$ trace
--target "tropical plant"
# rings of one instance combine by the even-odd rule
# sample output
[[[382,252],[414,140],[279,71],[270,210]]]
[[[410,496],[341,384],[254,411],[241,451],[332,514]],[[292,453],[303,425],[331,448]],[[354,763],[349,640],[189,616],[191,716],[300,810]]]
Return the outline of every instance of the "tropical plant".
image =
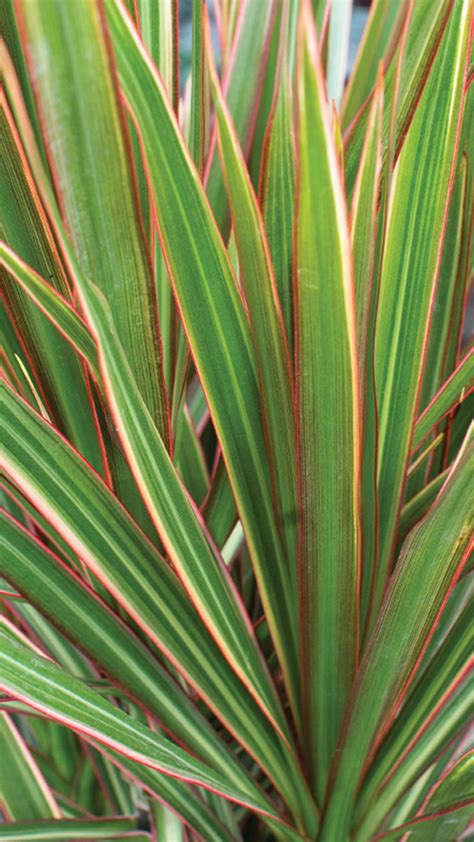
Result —
[[[177,3],[173,0],[2,0],[4,93],[2,97],[3,297],[2,463],[4,468],[1,579],[0,724],[2,759],[0,840],[270,840],[454,840],[464,835],[472,815],[473,763],[468,738],[473,436],[471,419],[474,355],[463,332],[472,259],[473,148],[470,79],[472,8],[468,0],[375,0],[352,72],[345,85],[351,0],[214,0],[215,38],[202,0],[192,0],[192,70],[180,96]]]

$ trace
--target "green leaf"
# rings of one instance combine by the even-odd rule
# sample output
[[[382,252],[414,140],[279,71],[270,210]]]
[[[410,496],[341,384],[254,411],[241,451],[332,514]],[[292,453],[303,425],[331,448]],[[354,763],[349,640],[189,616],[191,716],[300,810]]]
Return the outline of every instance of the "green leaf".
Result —
[[[138,6],[140,29],[144,43],[159,71],[175,109],[179,98],[179,84],[178,77],[179,67],[176,46],[176,30],[177,0],[161,0],[160,4],[149,0],[138,0]]]
[[[178,112],[179,96],[179,60],[177,52],[177,0],[162,0],[158,4],[152,0],[138,0],[138,6],[140,30],[143,41],[160,74],[174,110]],[[176,310],[169,278],[154,223],[152,229],[154,275],[162,340],[163,365],[165,380],[169,395],[173,397],[175,367],[176,363],[176,335],[177,331]],[[148,183],[147,185],[147,200],[150,201]],[[140,161],[142,169],[144,163]]]
[[[445,751],[455,740],[459,741],[468,728],[472,704],[472,694],[469,679],[465,677],[454,688],[441,707],[429,721],[409,752],[396,767],[384,786],[380,790],[378,796],[358,830],[357,842],[365,842],[366,838],[371,838],[400,797],[414,785],[421,774],[435,762],[441,753]]]
[[[197,797],[192,788],[180,781],[164,775],[124,755],[113,752],[107,749],[105,753],[120,773],[130,780],[135,785],[142,789],[161,804],[165,803],[170,805],[175,813],[181,818],[190,829],[211,842],[233,842],[234,838],[227,830],[201,798]],[[90,742],[102,751],[104,746]],[[278,822],[274,822],[276,826],[281,826]],[[298,842],[298,836],[294,839]]]
[[[443,738],[441,722],[437,714],[467,677],[471,649],[470,606],[466,606],[444,641],[421,675],[380,747],[371,765],[358,798],[355,825],[359,824],[361,817],[367,815],[369,826],[362,827],[359,833],[361,841],[375,829],[406,786],[409,774],[413,781],[419,772],[420,742],[423,750],[423,737],[432,752],[433,747],[424,735],[425,728],[431,725],[438,738]],[[458,695],[456,715],[461,711],[462,705]],[[388,793],[384,788],[384,781],[388,781]],[[403,762],[405,769],[399,769]]]
[[[1,631],[2,646],[0,656],[0,685],[3,690],[50,717],[94,739],[117,752],[171,777],[211,789],[232,800],[245,804],[252,809],[266,811],[259,802],[254,800],[235,788],[226,788],[220,776],[216,776],[206,765],[195,759],[165,737],[145,727],[75,678],[51,662],[34,654],[26,647],[14,642],[9,636]]]
[[[98,371],[97,352],[96,345],[88,327],[77,311],[36,272],[15,254],[7,245],[0,243],[0,262],[21,286],[47,317],[84,358],[90,366],[96,380],[100,383],[100,376]]]
[[[129,367],[127,359],[115,333],[111,313],[103,297],[95,287],[84,284],[81,290],[92,328],[98,340],[100,365],[112,414],[135,479],[156,526],[167,553],[199,614],[228,661],[270,720],[286,738],[288,730],[272,684],[254,638],[248,618],[243,612],[224,565],[211,546],[165,446],[141,397]]]
[[[196,503],[201,504],[209,490],[210,482],[209,473],[201,444],[191,418],[187,404],[183,403],[177,419],[174,447],[174,461],[186,487]]]
[[[369,15],[348,84],[345,91],[342,106],[342,121],[344,129],[348,127],[366,100],[375,85],[380,61],[390,54],[395,45],[395,39],[399,34],[401,24],[407,11],[407,0],[395,3],[390,0],[374,0],[371,6]]]
[[[409,824],[410,839],[419,842],[444,842],[448,838],[448,834],[454,838],[458,838],[472,819],[474,754],[471,750],[452,764],[435,785],[429,794],[417,819]]]
[[[275,279],[285,327],[286,335],[292,361],[294,344],[292,271],[293,249],[293,228],[295,177],[295,153],[292,120],[292,106],[287,23],[283,20],[281,26],[275,97],[269,118],[264,148],[259,191],[263,217],[273,264]]]
[[[351,230],[356,308],[357,349],[359,372],[362,438],[361,527],[361,562],[360,613],[361,631],[365,628],[372,595],[378,552],[378,503],[376,483],[377,467],[377,412],[374,375],[375,318],[378,294],[378,279],[376,269],[376,254],[378,230],[378,205],[381,176],[381,142],[383,107],[383,81],[381,77],[374,95],[352,201],[351,214]]]
[[[248,308],[262,397],[262,412],[267,439],[271,474],[274,481],[275,507],[280,528],[285,537],[288,561],[288,585],[293,588],[294,609],[292,614],[296,619],[297,497],[295,422],[293,403],[293,385],[288,348],[268,244],[261,214],[237,139],[235,130],[218,82],[215,70],[210,60],[211,88],[214,102],[219,148],[227,191],[240,270],[240,281]]]
[[[448,378],[456,366],[452,358],[453,345],[458,352],[460,316],[458,312],[462,308],[465,283],[462,277],[466,219],[469,215],[467,191],[467,159],[462,157],[454,182],[446,222],[446,231],[443,246],[443,250],[430,328],[423,382],[419,405],[423,411]]]
[[[222,81],[226,102],[236,130],[239,143],[246,157],[252,140],[268,54],[268,50],[275,17],[274,0],[267,0],[267,2],[245,3],[241,5],[239,19],[232,45],[232,52],[226,65]],[[211,140],[205,176],[206,191],[216,220],[222,230],[226,230],[228,211],[223,177],[216,151],[216,140],[215,135]]]
[[[380,518],[380,553],[373,613],[375,617],[385,589],[394,548],[394,539],[404,488],[420,380],[422,373],[429,318],[436,283],[443,236],[443,230],[450,189],[450,174],[455,158],[466,68],[469,23],[468,4],[465,0],[454,5],[449,25],[410,127],[394,172],[381,274],[375,348],[375,364],[377,399],[379,411],[378,487]],[[422,235],[427,229],[430,237]]]
[[[335,779],[321,834],[321,842],[342,838],[347,834],[358,781],[371,746],[381,727],[390,722],[435,628],[440,612],[466,561],[469,550],[469,542],[473,524],[469,493],[474,465],[474,427],[470,432],[447,479],[427,516],[409,535],[404,544],[377,621],[362,661],[350,705],[341,754],[335,761]]]
[[[21,5],[26,46],[32,66],[35,70],[34,83],[41,107],[51,167],[54,172],[62,210],[81,268],[102,290],[109,302],[115,323],[142,395],[165,440],[168,434],[167,404],[161,369],[158,321],[150,265],[134,193],[123,117],[98,4],[93,0],[82,1],[74,12],[74,44],[69,43],[72,36],[70,5],[59,0],[22,0]],[[77,62],[77,55],[87,55],[87,61]]]
[[[55,817],[59,818],[61,814],[57,803],[21,734],[10,715],[0,712],[0,741],[2,749],[2,777],[1,798],[2,804],[10,821]]]
[[[444,483],[449,473],[447,468],[429,483],[415,496],[410,499],[404,506],[401,512],[398,533],[398,540],[404,539],[408,533],[419,520],[424,516],[435,499],[440,489]]]
[[[203,18],[205,7],[203,0],[193,0],[192,13],[192,79],[190,117],[189,144],[190,154],[202,178],[204,171],[205,150],[207,130],[206,95],[205,60]]]
[[[202,506],[202,512],[209,530],[218,547],[222,547],[237,519],[235,503],[224,462],[221,456],[218,463],[208,495]]]
[[[449,412],[457,407],[472,390],[474,386],[474,349],[470,349],[466,354],[455,370],[437,393],[418,419],[415,426],[411,450],[416,451],[425,440],[431,429],[439,423]]]
[[[26,354],[50,417],[99,472],[103,472],[103,460],[83,370],[75,352],[39,310],[2,269],[2,288],[23,346],[22,356]],[[20,254],[32,268],[43,276],[58,293],[70,300],[70,289],[45,212],[37,191],[9,110],[6,106],[2,111],[1,123],[3,142],[2,166],[0,171],[2,195],[9,196],[8,213],[3,214],[1,232],[9,247]],[[77,396],[73,405],[70,399],[71,393]]]
[[[2,64],[6,57],[5,65],[11,63],[12,68],[19,81],[21,88],[30,122],[34,128],[35,139],[38,144],[42,143],[38,116],[28,73],[17,20],[15,14],[15,5],[14,0],[5,0],[0,9],[0,27],[4,39],[5,47],[4,53],[2,48]],[[41,149],[43,160],[45,159],[44,148]],[[14,108],[14,104],[10,102],[10,106]]]
[[[64,567],[56,557],[7,516],[2,516],[2,557],[0,568],[2,575],[16,586],[45,616],[50,617],[63,632],[108,675],[150,711],[172,735],[221,774],[225,780],[251,792],[255,790],[254,784],[206,720],[161,664],[113,612],[75,575]]]
[[[393,98],[394,86],[399,83],[399,93],[394,131],[394,151],[398,154],[402,146],[426,82],[427,72],[431,67],[453,5],[452,0],[441,0],[434,6],[431,0],[417,0],[412,5],[406,41],[403,50],[403,58],[400,76],[398,74],[399,49],[395,50],[385,71],[385,101],[387,105],[384,115],[383,146],[385,159],[389,143],[390,127],[392,118],[390,104]],[[347,133],[345,148],[345,163],[346,181],[348,196],[352,193],[365,134],[365,129],[369,111],[370,98],[368,98]]]
[[[110,30],[114,45],[121,82],[141,127],[157,214],[161,240],[190,346],[215,426],[252,558],[264,608],[291,697],[298,699],[298,644],[293,604],[282,545],[275,520],[270,491],[270,480],[260,408],[258,384],[249,325],[230,264],[199,180],[185,148],[160,80],[143,51],[129,19],[124,15],[122,7],[113,0],[107,0]]]
[[[176,576],[105,485],[58,435],[7,388],[3,387],[3,458],[6,471],[35,503],[138,625],[200,693],[217,715],[258,760],[279,782],[286,792],[289,773],[295,783],[295,798],[303,796],[303,805],[307,805],[307,795],[297,785],[300,774],[292,755],[275,736],[275,730],[244,688],[204,627]],[[50,471],[51,452],[55,452],[55,472]]]
[[[358,619],[359,536],[358,531],[359,419],[354,293],[349,230],[315,34],[308,14],[302,18],[302,38],[298,76],[299,131],[297,157],[299,162],[295,241],[296,346],[300,495],[300,581],[304,730],[304,742],[309,772],[319,800],[323,801],[331,759],[337,743],[345,702],[355,674],[358,654]]]
[[[149,842],[150,838],[148,834],[135,833],[137,826],[137,820],[133,818],[121,818],[91,819],[64,819],[52,821],[44,821],[40,823],[28,822],[17,822],[5,825],[0,825],[0,838],[10,842],[52,842],[57,839],[66,842],[82,842],[82,840],[109,840],[113,839],[119,842],[129,839],[133,842]]]

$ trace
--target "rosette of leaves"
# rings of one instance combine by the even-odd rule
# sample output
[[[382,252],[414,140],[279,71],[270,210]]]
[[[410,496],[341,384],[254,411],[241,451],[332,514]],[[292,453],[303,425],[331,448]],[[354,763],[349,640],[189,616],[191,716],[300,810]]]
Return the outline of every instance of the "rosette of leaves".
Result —
[[[216,37],[211,37],[206,7],[192,2],[192,74],[179,85],[178,6],[171,0],[3,0],[2,330],[1,443],[3,478],[0,681],[2,761],[0,840],[146,839],[221,842],[225,840],[453,840],[466,836],[472,811],[472,759],[468,741],[473,444],[472,413],[473,358],[465,318],[472,267],[473,170],[471,66],[472,8],[469,0],[374,0],[352,72],[345,79],[351,3],[299,0],[214,0]]]

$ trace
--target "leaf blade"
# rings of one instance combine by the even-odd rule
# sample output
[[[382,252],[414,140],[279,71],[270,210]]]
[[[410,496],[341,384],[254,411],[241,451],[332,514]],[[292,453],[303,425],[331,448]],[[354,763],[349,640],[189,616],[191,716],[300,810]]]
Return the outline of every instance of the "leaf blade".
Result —
[[[133,186],[125,129],[98,4],[92,0],[80,4],[74,19],[74,46],[71,42],[70,11],[68,4],[57,2],[39,3],[35,0],[22,0],[21,6],[23,34],[31,64],[37,96],[41,105],[50,161],[56,180],[64,217],[81,267],[102,289],[107,298],[142,394],[165,439],[168,435],[168,410],[161,366],[159,328],[152,284],[150,259],[147,253]],[[77,51],[88,55],[87,62],[75,62]]]
[[[358,780],[371,745],[382,723],[393,717],[397,702],[412,676],[431,636],[442,608],[466,561],[469,548],[472,518],[467,495],[474,461],[474,432],[472,428],[443,487],[426,517],[409,535],[404,545],[379,617],[364,655],[348,717],[343,749],[335,770],[335,781],[321,834],[322,842],[327,842],[345,832],[349,821]]]
[[[301,45],[299,76],[298,204],[296,214],[296,339],[298,426],[300,471],[300,591],[304,710],[306,721],[306,745],[310,772],[319,800],[323,800],[332,755],[337,742],[345,701],[354,676],[358,655],[358,619],[359,535],[358,519],[359,417],[353,282],[348,222],[324,92],[322,72],[312,23],[308,15],[303,16],[304,39]],[[328,201],[324,207],[317,199],[322,190]]]

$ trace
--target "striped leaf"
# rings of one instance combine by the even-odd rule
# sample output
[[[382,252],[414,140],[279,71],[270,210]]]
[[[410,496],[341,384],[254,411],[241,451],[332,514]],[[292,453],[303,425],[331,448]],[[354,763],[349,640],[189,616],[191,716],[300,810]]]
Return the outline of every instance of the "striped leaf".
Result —
[[[2,749],[2,761],[3,767],[1,797],[2,804],[10,820],[15,822],[27,819],[45,819],[51,817],[59,818],[61,814],[55,798],[36,763],[22,735],[16,726],[10,715],[0,712],[0,738]]]
[[[369,15],[349,82],[345,91],[342,105],[344,129],[348,127],[366,100],[375,85],[380,60],[391,53],[395,45],[402,21],[407,9],[407,0],[403,0],[399,3],[394,3],[389,0],[374,0],[371,6]]]
[[[287,586],[286,562],[271,503],[270,480],[261,416],[257,376],[249,326],[233,273],[202,188],[185,148],[160,80],[144,53],[131,23],[121,5],[108,0],[107,7],[121,82],[141,125],[162,243],[194,361],[204,389],[226,464],[229,477],[254,564],[263,604],[292,699],[298,699],[298,640],[291,595]]]
[[[394,539],[402,498],[423,363],[429,313],[435,290],[442,243],[445,216],[449,198],[451,163],[455,158],[468,50],[469,26],[469,2],[455,3],[447,30],[401,152],[394,175],[381,274],[375,350],[376,389],[379,412],[378,486],[380,515],[380,554],[374,610],[380,605],[393,555]],[[416,235],[421,220],[430,237]]]
[[[239,788],[254,787],[251,781],[204,718],[158,660],[154,658],[140,641],[125,625],[78,577],[70,571],[51,553],[8,516],[2,516],[2,541],[3,551],[0,571],[7,580],[15,584],[21,593],[47,617],[53,616],[56,625],[113,680],[135,697],[154,715],[171,734],[214,768],[228,781],[234,781]]]
[[[193,603],[229,662],[271,720],[283,733],[287,730],[270,681],[265,669],[248,621],[242,610],[224,566],[211,546],[163,442],[141,397],[131,372],[124,352],[116,336],[110,311],[104,299],[95,287],[84,284],[81,291],[91,325],[98,340],[100,364],[111,411],[133,473],[168,554]]]
[[[296,354],[300,495],[300,528],[299,545],[304,741],[308,767],[319,801],[323,800],[332,756],[337,742],[345,703],[355,672],[358,654],[358,622],[359,537],[358,530],[359,418],[353,274],[348,221],[325,95],[317,42],[311,19],[307,14],[302,20],[298,78],[299,129],[297,151],[299,164],[295,238],[296,246],[295,270]],[[327,198],[324,205],[318,200],[321,193]]]
[[[0,838],[13,842],[49,842],[55,840],[64,840],[64,842],[75,842],[75,840],[116,840],[120,842],[127,840],[135,842],[146,842],[151,839],[148,834],[136,833],[137,823],[134,818],[87,819],[65,819],[38,823],[20,822],[11,823],[6,827],[0,825]]]
[[[474,429],[471,429],[456,462],[428,514],[407,538],[362,662],[350,706],[341,755],[335,762],[335,780],[321,833],[322,842],[346,835],[359,778],[368,753],[380,727],[392,718],[434,630],[443,606],[467,559],[473,523],[468,490],[474,465]]]
[[[412,445],[412,450],[417,450],[421,445],[432,428],[439,423],[448,413],[456,408],[472,390],[474,386],[474,350],[470,349],[462,360],[456,369],[434,397],[418,419],[415,426]]]
[[[262,806],[237,790],[223,786],[221,778],[169,740],[139,723],[53,663],[34,654],[26,647],[14,642],[9,636],[1,632],[2,645],[0,659],[0,686],[3,690],[50,717],[93,738],[117,752],[172,777],[205,787],[258,810]]]
[[[18,286],[8,278],[6,272],[2,268],[2,290],[13,317],[16,330],[20,332],[23,350],[34,373],[50,417],[99,472],[103,471],[102,455],[83,370],[77,356],[65,340]],[[2,218],[2,239],[36,271],[46,278],[53,289],[69,300],[71,292],[43,206],[37,191],[7,104],[1,113],[1,121],[4,152],[1,165],[2,193],[10,198],[8,212]],[[78,396],[74,408],[70,400],[71,391]]]
[[[50,162],[61,197],[61,208],[82,270],[98,284],[109,301],[115,323],[148,409],[166,440],[168,428],[167,408],[160,364],[160,339],[149,258],[147,254],[133,187],[126,133],[99,7],[95,0],[84,1],[75,9],[74,50],[67,45],[70,37],[70,5],[59,0],[21,0],[22,24],[30,62],[42,71],[34,73],[34,83],[43,116]],[[87,61],[77,64],[75,55],[87,55]]]
[[[248,308],[262,395],[262,413],[267,436],[270,467],[275,486],[274,493],[278,521],[285,538],[288,558],[288,586],[294,588],[294,598],[296,606],[296,546],[297,500],[295,422],[292,397],[293,387],[288,348],[271,258],[260,211],[238,142],[235,130],[218,82],[215,70],[211,64],[210,71],[211,83],[216,115],[219,148],[227,191],[240,270],[240,280]]]
[[[0,243],[0,262],[16,280],[58,330],[84,358],[89,365],[98,383],[100,379],[98,371],[97,352],[96,345],[88,327],[78,312],[36,272],[22,260],[6,245]]]
[[[361,629],[364,629],[370,606],[378,553],[378,503],[376,483],[377,473],[377,411],[374,376],[375,315],[377,310],[378,288],[378,276],[376,264],[377,239],[379,231],[378,206],[381,177],[381,142],[383,107],[383,79],[380,78],[372,105],[351,207],[351,235],[354,266],[354,283],[355,287],[357,348],[359,372],[362,437],[361,542],[361,596],[360,605]]]
[[[268,720],[243,687],[205,629],[174,574],[109,490],[68,445],[38,416],[26,407],[7,387],[3,387],[4,423],[2,460],[7,471],[42,511],[93,572],[149,637],[202,695],[218,715],[263,765],[283,783],[290,769],[295,781],[299,777],[292,754],[275,743],[275,733]],[[56,468],[53,474],[49,469],[51,447],[56,453]],[[303,794],[303,805],[308,802]]]
[[[290,354],[293,362],[294,339],[292,274],[294,194],[295,188],[295,153],[292,120],[292,94],[290,80],[289,57],[289,39],[288,24],[283,17],[281,26],[275,97],[270,115],[264,147],[259,191],[263,217],[269,245]]]

